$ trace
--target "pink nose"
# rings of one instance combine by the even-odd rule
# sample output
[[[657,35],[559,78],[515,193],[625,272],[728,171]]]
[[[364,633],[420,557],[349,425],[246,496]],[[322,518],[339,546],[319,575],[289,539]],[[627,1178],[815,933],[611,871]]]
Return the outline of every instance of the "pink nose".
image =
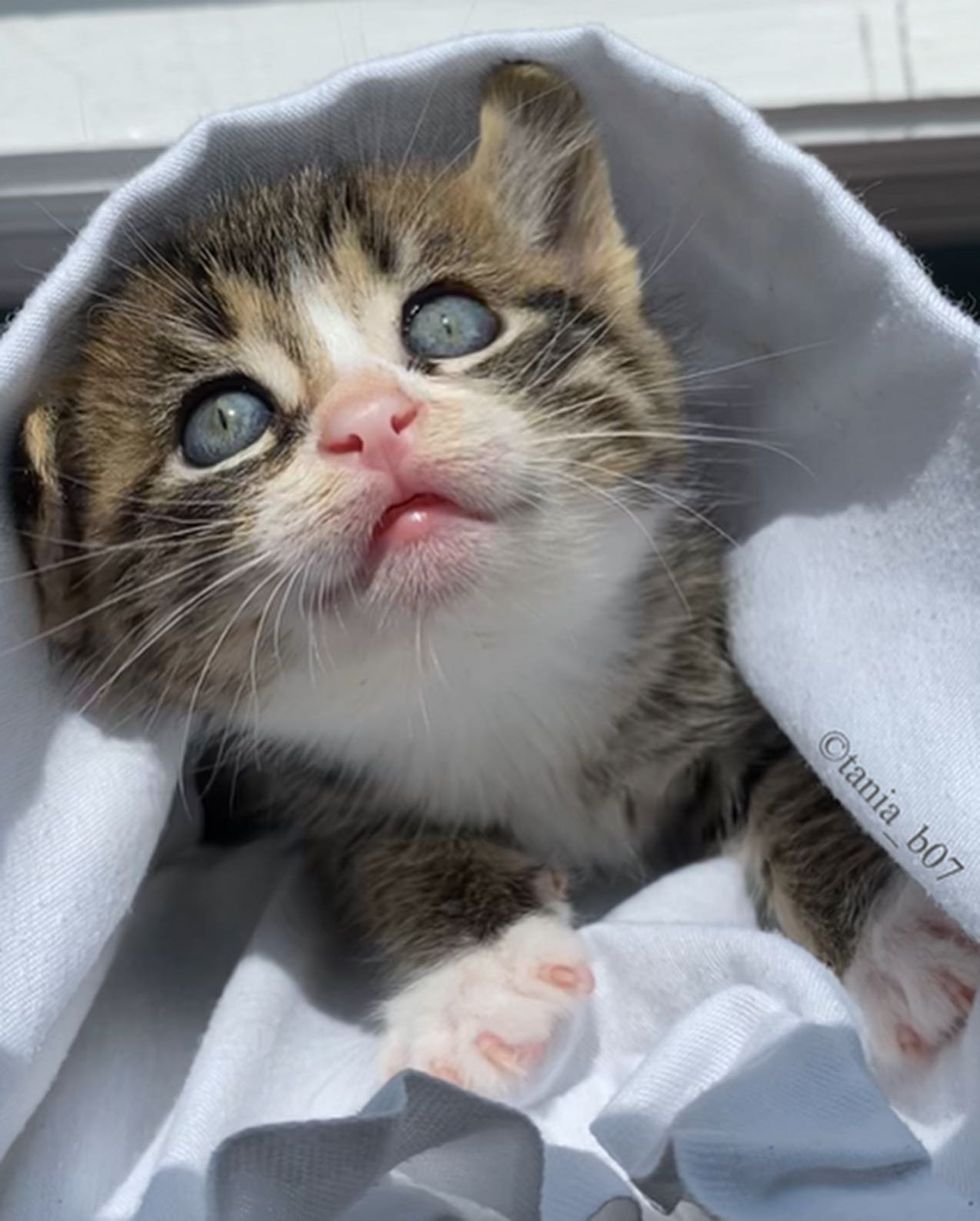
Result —
[[[338,381],[318,408],[319,448],[324,455],[378,469],[393,469],[414,443],[413,427],[422,406],[407,396],[392,379],[366,374]]]

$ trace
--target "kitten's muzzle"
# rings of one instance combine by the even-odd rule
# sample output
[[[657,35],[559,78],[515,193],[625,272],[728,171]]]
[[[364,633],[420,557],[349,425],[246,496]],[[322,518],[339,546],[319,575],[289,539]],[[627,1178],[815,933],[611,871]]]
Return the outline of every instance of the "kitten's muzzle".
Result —
[[[414,469],[420,431],[418,425],[428,406],[409,396],[393,378],[377,373],[367,372],[340,379],[317,410],[315,421],[318,451],[327,461],[366,473],[376,488],[387,482],[387,503],[376,522],[370,542],[373,559],[399,545],[419,541],[452,528],[455,523],[487,519],[484,515],[477,514],[458,504],[448,489],[432,485],[436,482]]]

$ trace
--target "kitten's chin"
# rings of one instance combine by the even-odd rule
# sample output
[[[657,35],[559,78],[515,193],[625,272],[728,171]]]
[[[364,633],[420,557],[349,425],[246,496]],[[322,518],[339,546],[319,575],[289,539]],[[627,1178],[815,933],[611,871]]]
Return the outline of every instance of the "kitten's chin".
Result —
[[[386,612],[402,609],[416,611],[444,604],[467,593],[478,584],[492,558],[497,527],[493,522],[472,515],[450,502],[436,497],[420,497],[408,503],[403,511],[386,518],[375,533],[360,576],[360,594],[364,603]]]

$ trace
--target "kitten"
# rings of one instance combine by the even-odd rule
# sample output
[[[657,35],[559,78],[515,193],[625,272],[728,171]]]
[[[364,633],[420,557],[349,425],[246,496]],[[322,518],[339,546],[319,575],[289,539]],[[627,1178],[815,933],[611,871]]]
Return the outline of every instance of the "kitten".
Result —
[[[92,303],[72,367],[30,410],[23,425],[13,488],[47,628],[85,685],[86,703],[207,713],[225,732],[262,743],[274,803],[309,830],[326,885],[386,957],[393,991],[385,1006],[384,1071],[413,1066],[495,1095],[530,1072],[561,1017],[594,987],[582,943],[569,924],[566,869],[601,865],[634,869],[673,843],[739,835],[764,916],[829,963],[860,994],[882,1054],[927,1052],[962,1026],[980,975],[978,951],[831,798],[739,679],[727,654],[721,544],[697,506],[683,435],[679,367],[664,334],[644,313],[638,260],[617,222],[601,150],[574,86],[541,65],[507,64],[486,80],[476,150],[466,165],[301,173],[215,200],[205,214],[167,236]]]

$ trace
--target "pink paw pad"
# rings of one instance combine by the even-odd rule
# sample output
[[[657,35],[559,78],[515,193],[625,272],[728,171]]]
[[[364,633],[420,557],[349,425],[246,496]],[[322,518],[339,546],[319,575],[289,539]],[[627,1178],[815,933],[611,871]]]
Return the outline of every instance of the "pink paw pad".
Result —
[[[521,1044],[510,1044],[493,1033],[486,1031],[477,1036],[476,1045],[480,1052],[496,1067],[506,1072],[522,1075],[542,1058],[547,1045],[543,1041]]]
[[[968,1014],[974,1002],[976,995],[976,989],[949,971],[939,971],[937,976],[941,987],[963,1018]]]
[[[410,1067],[495,1098],[510,1095],[539,1065],[557,1031],[596,986],[585,960],[586,948],[576,932],[565,925],[560,915],[543,912],[526,916],[493,941],[472,948],[424,972],[384,1003],[383,1014],[386,1028],[380,1051],[381,1068],[387,1073]]]
[[[459,1071],[451,1065],[445,1062],[437,1061],[432,1061],[427,1067],[427,1072],[432,1076],[441,1079],[458,1086],[464,1086],[463,1077]]]
[[[980,986],[980,946],[955,924],[917,884],[906,878],[895,879],[870,916],[845,982],[863,1009],[872,1057],[879,1065],[924,1065],[966,1026]]]
[[[924,1056],[931,1048],[924,1038],[912,1027],[907,1024],[901,1024],[896,1028],[895,1037],[897,1046],[900,1052],[908,1056]]]
[[[593,973],[587,965],[583,964],[570,965],[546,963],[539,968],[538,975],[541,980],[573,995],[585,996],[594,992],[595,984]]]

